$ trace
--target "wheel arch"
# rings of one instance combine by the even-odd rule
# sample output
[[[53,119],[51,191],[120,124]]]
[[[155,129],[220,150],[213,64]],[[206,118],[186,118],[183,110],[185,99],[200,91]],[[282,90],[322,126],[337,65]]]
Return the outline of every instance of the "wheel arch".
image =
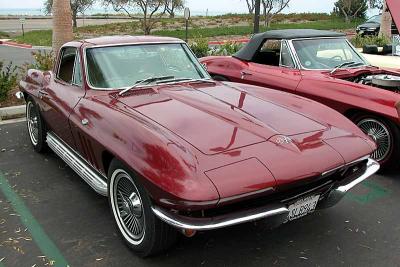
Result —
[[[357,115],[362,114],[375,116],[383,119],[387,121],[389,121],[395,125],[400,129],[400,128],[398,125],[398,123],[391,118],[383,114],[379,114],[379,113],[373,111],[367,110],[360,108],[351,108],[345,111],[344,116],[351,120],[351,118],[352,118]]]

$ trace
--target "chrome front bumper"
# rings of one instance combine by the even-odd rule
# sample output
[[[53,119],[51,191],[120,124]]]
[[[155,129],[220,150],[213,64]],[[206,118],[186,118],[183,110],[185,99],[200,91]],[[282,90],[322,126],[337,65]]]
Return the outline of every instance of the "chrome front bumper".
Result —
[[[212,230],[263,219],[270,219],[277,224],[286,223],[289,212],[288,207],[281,203],[278,204],[273,204],[249,210],[227,214],[215,217],[205,218],[195,218],[183,216],[166,210],[160,207],[154,206],[152,208],[153,212],[159,219],[172,226],[181,229],[187,229],[201,231]],[[318,203],[318,208],[327,208],[333,206],[339,202],[349,190],[375,173],[379,170],[380,166],[377,162],[369,158],[367,164],[365,171],[359,176],[344,184],[336,185],[336,187],[330,191],[326,197]]]

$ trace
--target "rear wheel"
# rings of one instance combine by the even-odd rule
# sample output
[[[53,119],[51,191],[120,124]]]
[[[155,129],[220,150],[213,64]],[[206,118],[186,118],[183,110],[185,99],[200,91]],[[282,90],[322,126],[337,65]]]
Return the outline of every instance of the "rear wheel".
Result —
[[[30,140],[32,145],[36,152],[43,152],[46,148],[46,131],[45,124],[41,117],[40,112],[38,107],[32,98],[28,98],[26,106],[26,113],[27,127]]]
[[[352,120],[362,131],[373,139],[376,142],[378,149],[372,153],[371,157],[380,163],[383,169],[389,169],[393,168],[397,166],[400,159],[400,133],[399,129],[395,124],[390,121],[380,117],[372,115],[366,114],[359,114],[354,116]]]
[[[137,175],[124,166],[122,163],[114,159],[111,163],[108,174],[109,180],[108,190],[110,206],[120,234],[128,246],[140,256],[145,257],[153,255],[165,250],[174,244],[177,238],[177,231],[157,218],[153,213],[151,209],[151,200],[148,194],[136,177]]]

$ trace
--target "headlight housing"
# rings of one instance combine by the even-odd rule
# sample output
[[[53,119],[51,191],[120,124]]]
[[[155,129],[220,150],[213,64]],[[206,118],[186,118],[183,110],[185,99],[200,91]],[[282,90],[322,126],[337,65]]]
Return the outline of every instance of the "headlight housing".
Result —
[[[395,106],[396,110],[397,110],[399,122],[400,120],[400,101],[396,103]]]

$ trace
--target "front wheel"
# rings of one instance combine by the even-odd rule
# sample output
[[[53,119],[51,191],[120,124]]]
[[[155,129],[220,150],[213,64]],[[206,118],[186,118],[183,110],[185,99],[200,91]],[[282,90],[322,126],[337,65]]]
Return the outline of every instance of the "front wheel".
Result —
[[[114,159],[111,164],[108,172],[109,182],[108,190],[110,206],[119,232],[127,245],[141,257],[145,257],[153,255],[165,250],[174,244],[177,238],[177,231],[157,218],[153,213],[151,209],[151,201],[149,196],[145,189],[139,182],[136,174],[132,172],[119,161]]]
[[[26,113],[27,127],[30,140],[33,147],[35,151],[40,153],[46,150],[46,129],[44,121],[43,121],[38,107],[30,96],[27,100],[26,109]]]
[[[371,156],[374,160],[378,161],[381,165],[382,169],[390,169],[394,168],[398,165],[400,158],[400,132],[397,126],[392,122],[377,116],[364,114],[360,115],[354,116],[353,121],[362,131],[373,139],[377,145],[377,150],[375,150]]]

